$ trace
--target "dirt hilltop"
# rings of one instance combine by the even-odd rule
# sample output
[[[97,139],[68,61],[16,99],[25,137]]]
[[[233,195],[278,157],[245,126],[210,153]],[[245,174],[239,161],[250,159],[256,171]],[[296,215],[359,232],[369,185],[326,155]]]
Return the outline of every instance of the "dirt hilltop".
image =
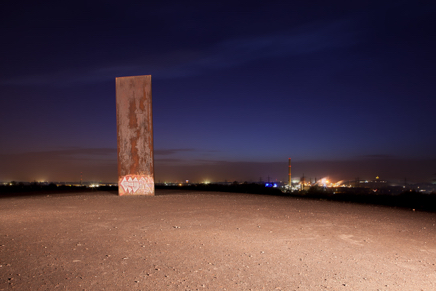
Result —
[[[158,190],[156,196],[137,196],[119,197],[109,192],[84,193],[0,198],[0,290],[53,290],[57,289],[78,290],[436,290],[436,214],[395,208],[274,196],[208,192],[170,191]]]

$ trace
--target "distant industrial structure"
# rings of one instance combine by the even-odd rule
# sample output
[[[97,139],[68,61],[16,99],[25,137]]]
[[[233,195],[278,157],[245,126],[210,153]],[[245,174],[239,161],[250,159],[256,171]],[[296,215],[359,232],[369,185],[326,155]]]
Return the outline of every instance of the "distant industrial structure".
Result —
[[[289,158],[288,163],[288,185],[290,186],[292,185],[291,174],[291,158]]]
[[[286,192],[292,192],[307,191],[313,187],[329,189],[336,193],[339,193],[345,191],[340,189],[361,189],[361,192],[365,192],[377,194],[398,194],[405,191],[414,191],[422,193],[432,193],[436,192],[436,183],[408,183],[406,179],[401,183],[390,182],[377,176],[372,180],[356,178],[352,180],[342,180],[334,182],[326,178],[317,179],[316,176],[313,182],[311,178],[307,179],[304,173],[300,178],[295,177],[292,182],[291,167],[291,157],[288,160],[288,180],[287,184],[283,185],[280,183],[276,185]],[[272,187],[269,183],[266,187]]]

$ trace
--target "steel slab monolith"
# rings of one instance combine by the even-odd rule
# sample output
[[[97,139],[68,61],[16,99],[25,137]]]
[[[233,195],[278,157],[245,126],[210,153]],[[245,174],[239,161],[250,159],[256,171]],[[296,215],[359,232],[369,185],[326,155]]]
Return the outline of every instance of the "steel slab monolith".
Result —
[[[152,110],[152,99],[151,74],[142,76],[120,77],[116,78],[116,104],[117,126],[118,162],[118,179],[119,195],[155,195],[154,182],[154,164],[153,141]]]

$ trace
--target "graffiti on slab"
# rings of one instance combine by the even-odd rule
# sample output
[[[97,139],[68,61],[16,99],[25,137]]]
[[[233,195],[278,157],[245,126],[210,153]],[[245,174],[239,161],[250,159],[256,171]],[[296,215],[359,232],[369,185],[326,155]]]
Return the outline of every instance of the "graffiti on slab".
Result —
[[[153,177],[144,175],[128,175],[121,177],[121,178],[119,182],[120,190],[122,189],[124,194],[152,194],[154,189],[154,184]]]

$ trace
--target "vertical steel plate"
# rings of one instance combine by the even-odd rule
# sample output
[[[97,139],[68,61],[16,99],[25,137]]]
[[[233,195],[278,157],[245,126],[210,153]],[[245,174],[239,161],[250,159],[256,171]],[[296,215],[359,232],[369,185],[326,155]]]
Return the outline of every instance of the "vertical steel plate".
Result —
[[[116,78],[116,104],[117,126],[118,160],[118,177],[119,195],[154,195],[154,164],[153,141],[152,110],[152,100],[151,75],[142,76],[120,77]]]

